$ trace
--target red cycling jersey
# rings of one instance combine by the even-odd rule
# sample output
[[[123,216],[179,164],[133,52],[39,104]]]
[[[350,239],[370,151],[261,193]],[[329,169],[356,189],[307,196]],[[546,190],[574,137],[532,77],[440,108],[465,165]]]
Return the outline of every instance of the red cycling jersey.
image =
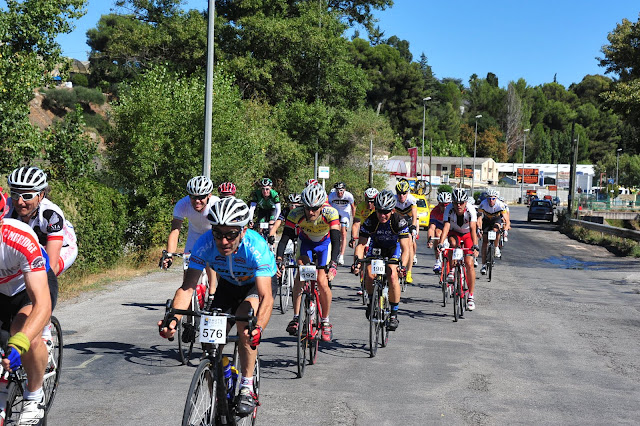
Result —
[[[8,296],[12,296],[26,289],[24,281],[24,273],[40,271],[46,271],[46,262],[36,235],[30,226],[18,220],[5,218],[1,226],[0,253],[0,293]]]

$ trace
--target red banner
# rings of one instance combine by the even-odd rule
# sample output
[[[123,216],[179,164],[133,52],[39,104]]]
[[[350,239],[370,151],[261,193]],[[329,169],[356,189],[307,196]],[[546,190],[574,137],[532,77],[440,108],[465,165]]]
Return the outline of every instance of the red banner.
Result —
[[[417,175],[417,157],[418,149],[419,148],[415,147],[413,148],[409,148],[408,150],[411,162],[410,165],[410,169],[409,176],[412,177],[416,177]]]

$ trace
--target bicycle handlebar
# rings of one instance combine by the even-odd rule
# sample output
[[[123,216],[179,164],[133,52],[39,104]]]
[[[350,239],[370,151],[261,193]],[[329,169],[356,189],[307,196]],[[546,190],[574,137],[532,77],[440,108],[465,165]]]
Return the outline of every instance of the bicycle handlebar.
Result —
[[[180,257],[184,258],[185,254],[186,253],[179,253],[177,252],[173,253],[166,251],[168,250],[163,250],[162,252],[162,256],[159,262],[159,268],[164,269],[163,266],[164,260],[168,258],[179,257]]]

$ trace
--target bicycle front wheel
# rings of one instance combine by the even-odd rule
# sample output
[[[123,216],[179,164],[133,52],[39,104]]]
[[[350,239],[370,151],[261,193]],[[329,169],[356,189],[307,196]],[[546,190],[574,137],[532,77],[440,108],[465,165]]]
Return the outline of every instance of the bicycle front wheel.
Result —
[[[389,335],[388,324],[390,317],[390,306],[389,302],[388,295],[382,294],[380,298],[381,299],[380,308],[380,312],[379,316],[381,325],[380,330],[380,343],[381,347],[386,347],[388,343]]]
[[[218,409],[217,390],[218,381],[214,366],[209,359],[204,359],[198,366],[194,374],[188,393],[183,415],[182,426],[200,425],[204,426],[215,425],[215,422]]]
[[[177,327],[178,335],[178,349],[179,359],[183,365],[188,365],[192,355],[195,338],[193,335],[195,332],[195,318],[192,316],[183,315],[181,318]]]
[[[309,322],[308,302],[307,295],[308,294],[302,293],[300,301],[299,319],[298,323],[297,338],[297,361],[298,377],[301,378],[303,377],[306,364],[306,353],[309,342],[308,340]]]
[[[461,279],[461,274],[460,267],[456,266],[454,277],[454,286],[455,284],[454,293],[454,301],[453,305],[454,317],[454,321],[457,322],[462,313],[459,310],[461,305],[460,304],[461,289],[460,285]]]
[[[283,315],[288,311],[291,290],[293,286],[294,278],[294,269],[290,268],[286,268],[282,277],[279,291],[280,305],[280,310]]]
[[[369,309],[370,333],[369,339],[370,347],[370,357],[375,357],[377,352],[379,337],[379,333],[381,324],[380,319],[380,296],[379,285],[376,283],[374,283],[375,288],[371,298]]]
[[[442,292],[443,298],[442,307],[446,307],[447,300],[448,298],[448,294],[447,290],[448,284],[446,280],[446,277],[448,273],[448,258],[445,256],[443,256],[441,273],[440,274],[440,281]]]
[[[309,349],[309,364],[312,365],[316,363],[321,330],[320,313],[319,314],[318,300],[314,296],[310,296],[309,299],[315,307],[314,312],[309,313],[308,341]]]
[[[492,273],[493,265],[495,254],[495,249],[493,244],[490,240],[489,245],[487,252],[487,264],[486,262],[487,269],[488,281],[491,281],[492,277]]]
[[[237,416],[234,411],[235,422],[237,426],[254,426],[257,421],[257,416],[258,404],[256,406],[251,414],[244,416]],[[256,360],[253,372],[253,393],[257,396],[259,402],[260,380],[260,359],[259,352],[256,356]],[[239,374],[235,387],[234,401],[239,392],[240,386],[241,374]],[[239,361],[235,364],[239,372],[243,369]],[[239,357],[235,357],[233,358],[239,359]]]
[[[48,361],[44,376],[43,389],[45,396],[45,409],[47,413],[52,405],[59,383],[63,356],[63,342],[61,326],[57,318],[53,315],[50,320],[51,326],[51,341],[46,343],[48,352]]]

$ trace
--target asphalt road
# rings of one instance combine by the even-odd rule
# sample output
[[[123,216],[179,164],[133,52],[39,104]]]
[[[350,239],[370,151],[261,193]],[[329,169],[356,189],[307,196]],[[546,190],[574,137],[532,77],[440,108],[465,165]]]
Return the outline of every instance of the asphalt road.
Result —
[[[414,268],[414,283],[401,298],[399,330],[392,332],[388,347],[379,349],[376,358],[368,357],[368,324],[355,289],[358,280],[343,267],[335,280],[331,318],[334,328],[334,342],[320,345],[317,365],[307,366],[304,378],[296,378],[295,341],[283,331],[292,314],[283,315],[275,310],[260,347],[262,366],[260,425],[355,425],[436,424],[459,425],[546,424],[638,424],[640,420],[640,261],[616,257],[602,248],[584,245],[559,234],[553,225],[541,222],[527,223],[525,208],[513,207],[514,228],[490,283],[478,273],[476,296],[477,309],[455,324],[451,305],[441,306],[441,293],[431,269],[434,260],[421,239],[418,267]],[[64,365],[60,388],[49,417],[49,425],[180,425],[185,398],[194,368],[178,364],[175,344],[159,338],[156,323],[162,316],[165,299],[172,297],[182,274],[178,268],[115,284],[107,290],[57,305],[56,312],[64,330]]]

